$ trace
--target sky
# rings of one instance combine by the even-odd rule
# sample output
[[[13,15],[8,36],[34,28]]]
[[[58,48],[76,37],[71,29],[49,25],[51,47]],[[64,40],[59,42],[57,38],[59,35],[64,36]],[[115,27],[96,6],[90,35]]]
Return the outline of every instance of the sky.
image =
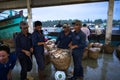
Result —
[[[62,20],[77,19],[82,20],[86,20],[90,19],[88,20],[103,19],[107,19],[108,6],[108,2],[98,2],[94,3],[90,3],[80,4],[68,5],[56,6],[48,7],[32,8],[32,17],[33,21],[40,20],[40,21],[55,20]],[[115,2],[114,7],[114,14],[113,18],[116,19],[120,19],[120,1],[118,2],[119,1]],[[26,15],[27,17],[27,9],[23,9],[25,17]]]

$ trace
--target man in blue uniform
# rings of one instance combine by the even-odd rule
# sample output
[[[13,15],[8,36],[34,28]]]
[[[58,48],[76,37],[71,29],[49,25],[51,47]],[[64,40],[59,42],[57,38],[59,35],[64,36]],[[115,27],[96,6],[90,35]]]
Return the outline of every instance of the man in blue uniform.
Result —
[[[60,32],[58,36],[55,44],[56,44],[58,48],[66,49],[70,48],[68,46],[72,39],[72,32],[70,30],[70,25],[66,23],[66,24],[63,25],[63,31]]]
[[[79,78],[83,79],[83,74],[82,59],[84,49],[86,46],[86,35],[81,31],[82,23],[81,21],[77,20],[74,22],[73,23],[75,32],[74,30],[72,37],[72,41],[69,45],[69,46],[72,50],[72,53],[74,65],[74,73],[72,78],[69,79],[71,80],[75,80]]]
[[[42,23],[39,21],[35,21],[33,24],[34,28],[34,32],[32,34],[32,41],[34,50],[34,54],[38,65],[38,70],[39,80],[45,80],[44,77],[44,69],[45,67],[44,62],[45,64],[44,59],[44,53],[45,39],[43,33],[41,31]]]
[[[12,80],[12,76],[11,73],[15,65],[16,61],[16,55],[14,53],[10,53],[10,48],[8,46],[4,45],[0,45],[0,80]]]
[[[20,27],[21,31],[17,36],[15,40],[16,41],[15,45],[16,43],[16,53],[18,56],[19,61],[21,66],[21,72],[20,73],[21,77],[20,75],[20,80],[26,80],[27,78],[27,72],[30,71],[31,71],[32,67],[32,63],[31,58],[33,50],[32,41],[31,35],[28,31],[28,27],[29,27],[27,23],[28,22],[21,21],[20,23]]]

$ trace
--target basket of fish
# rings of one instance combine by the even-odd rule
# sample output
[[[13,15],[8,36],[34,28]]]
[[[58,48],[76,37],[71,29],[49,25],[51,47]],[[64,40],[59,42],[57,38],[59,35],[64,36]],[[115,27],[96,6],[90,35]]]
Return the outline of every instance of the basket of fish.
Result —
[[[93,47],[100,48],[100,52],[103,52],[103,44],[101,43],[95,42],[97,43],[91,43],[88,45],[88,49],[89,48]]]
[[[67,70],[71,62],[71,57],[70,50],[66,49],[61,49],[57,48],[51,51],[50,52],[50,59],[52,63],[57,70],[63,70],[61,71]]]
[[[89,58],[96,59],[99,57],[100,49],[101,48],[89,48]]]
[[[114,50],[114,46],[113,46],[109,44],[105,44],[104,47],[104,52],[108,54],[112,54]]]

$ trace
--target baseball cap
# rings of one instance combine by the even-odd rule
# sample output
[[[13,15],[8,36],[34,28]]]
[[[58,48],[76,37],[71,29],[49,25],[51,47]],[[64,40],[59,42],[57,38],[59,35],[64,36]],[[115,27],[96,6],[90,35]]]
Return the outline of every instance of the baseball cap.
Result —
[[[28,23],[24,21],[21,21],[19,25],[20,25],[20,29],[22,27],[28,27]]]
[[[76,20],[71,24],[76,25],[82,26],[82,22],[80,20]]]
[[[64,23],[62,27],[65,28],[69,28],[71,26],[69,24],[65,23],[65,25]]]

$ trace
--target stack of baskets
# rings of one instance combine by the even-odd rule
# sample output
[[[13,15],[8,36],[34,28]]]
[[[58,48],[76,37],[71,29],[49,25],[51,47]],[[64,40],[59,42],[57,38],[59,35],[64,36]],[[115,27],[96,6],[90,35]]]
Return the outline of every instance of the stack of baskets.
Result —
[[[87,48],[85,48],[83,55],[83,59],[89,58],[88,57],[93,59],[97,59],[101,51],[102,53],[103,49],[103,44],[99,43],[90,43]]]
[[[50,51],[50,59],[54,66],[57,70],[63,70],[61,71],[67,70],[71,62],[71,55],[69,50],[65,49],[60,49],[58,48],[55,50]]]

